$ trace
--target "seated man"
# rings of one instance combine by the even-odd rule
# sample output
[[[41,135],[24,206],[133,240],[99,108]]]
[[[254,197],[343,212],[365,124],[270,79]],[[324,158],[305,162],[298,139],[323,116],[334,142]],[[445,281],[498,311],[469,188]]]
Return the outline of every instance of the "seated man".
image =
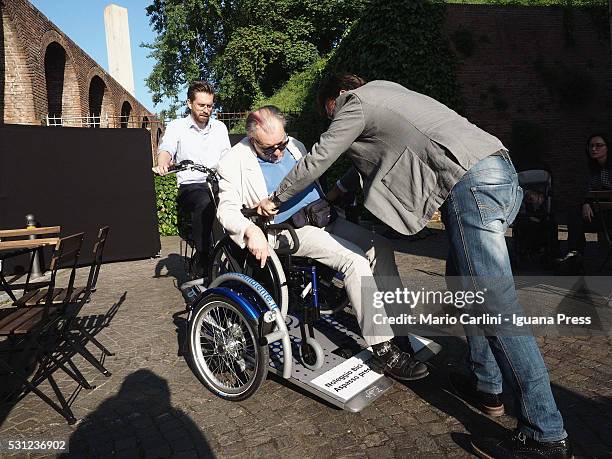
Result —
[[[220,121],[211,118],[215,96],[213,87],[207,82],[198,81],[191,84],[187,94],[187,104],[190,112],[186,117],[174,120],[167,125],[166,130],[158,150],[157,166],[152,170],[161,175],[166,175],[171,164],[187,160],[209,167],[214,168],[222,154],[231,147],[226,126]],[[205,273],[208,265],[210,238],[214,217],[215,209],[206,184],[206,175],[197,171],[190,170],[177,173],[178,192],[177,197],[177,205],[180,211],[191,213],[192,237],[196,248],[198,263]]]
[[[237,144],[220,160],[218,168],[220,190],[217,217],[232,239],[242,248],[246,247],[260,262],[263,268],[268,254],[268,240],[259,227],[241,214],[242,206],[253,207],[271,193],[306,151],[303,144],[287,135],[285,131],[285,119],[279,109],[273,106],[265,106],[249,114],[246,121],[247,137]],[[364,327],[363,307],[373,307],[363,304],[361,296],[361,277],[375,278],[378,290],[394,290],[402,287],[392,249],[386,240],[365,229],[339,217],[324,228],[307,225],[296,229],[300,244],[296,256],[309,257],[343,273],[346,291],[362,331]],[[392,336],[364,336],[368,345],[372,346],[375,357],[380,365],[393,377],[403,380],[413,380],[425,377],[428,373],[427,367],[399,349],[391,340]],[[318,184],[313,183],[283,206],[273,222],[278,223],[285,221],[305,206],[323,196]],[[278,242],[285,237],[277,237]]]

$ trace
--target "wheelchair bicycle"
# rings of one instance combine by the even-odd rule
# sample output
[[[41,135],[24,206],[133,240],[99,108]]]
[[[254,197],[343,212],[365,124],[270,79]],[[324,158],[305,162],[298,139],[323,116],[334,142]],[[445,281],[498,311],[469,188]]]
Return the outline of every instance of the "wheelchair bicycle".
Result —
[[[211,254],[208,274],[209,284],[205,287],[204,280],[189,282],[181,287],[190,301],[187,334],[190,366],[200,381],[217,396],[232,401],[244,400],[256,393],[271,371],[309,392],[337,406],[350,411],[360,411],[392,387],[391,380],[370,368],[367,363],[372,355],[362,337],[355,317],[347,311],[348,301],[341,274],[312,259],[293,256],[299,248],[299,240],[293,228],[287,224],[271,224],[257,217],[253,209],[243,209],[243,215],[253,219],[264,232],[287,230],[292,240],[290,248],[271,250],[263,270],[248,250],[239,248],[226,234],[218,239]],[[409,337],[417,358],[423,362],[439,352],[441,346],[425,338]],[[195,167],[182,164],[177,167]]]

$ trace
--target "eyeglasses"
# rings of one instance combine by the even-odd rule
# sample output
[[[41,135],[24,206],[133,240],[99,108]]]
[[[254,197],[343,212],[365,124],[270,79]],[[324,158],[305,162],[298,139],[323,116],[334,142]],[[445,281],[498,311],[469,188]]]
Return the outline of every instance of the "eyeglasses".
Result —
[[[278,144],[272,146],[266,147],[262,147],[258,142],[254,140],[253,144],[260,152],[266,156],[271,156],[278,150],[283,151],[289,143],[289,139],[286,135],[284,140]]]
[[[604,147],[607,145],[604,143],[592,143],[594,144],[590,144],[590,148],[594,148],[599,149]]]

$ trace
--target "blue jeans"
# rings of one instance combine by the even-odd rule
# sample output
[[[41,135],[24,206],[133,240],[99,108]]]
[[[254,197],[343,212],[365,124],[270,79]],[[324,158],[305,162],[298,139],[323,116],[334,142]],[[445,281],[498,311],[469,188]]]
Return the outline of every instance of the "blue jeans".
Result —
[[[490,156],[480,161],[466,173],[454,187],[441,209],[450,245],[449,256],[447,260],[447,276],[459,276],[475,284],[482,278],[503,279],[501,288],[503,303],[511,309],[519,308],[504,234],[520,208],[523,193],[519,185],[516,172],[508,156],[505,152],[503,156]],[[476,377],[478,390],[488,393],[502,393],[502,380],[507,389],[513,389],[515,397],[518,427],[527,437],[546,442],[557,441],[567,437],[561,416],[552,394],[548,372],[534,337],[529,336],[468,336],[468,342],[472,370]]]

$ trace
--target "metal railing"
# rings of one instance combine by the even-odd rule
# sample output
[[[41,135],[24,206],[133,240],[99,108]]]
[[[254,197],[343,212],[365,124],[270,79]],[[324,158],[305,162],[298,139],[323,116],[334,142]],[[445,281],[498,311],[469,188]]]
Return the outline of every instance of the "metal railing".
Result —
[[[145,115],[136,116],[132,115],[128,117],[120,115],[110,115],[106,113],[100,114],[91,114],[87,116],[60,116],[49,114],[42,120],[43,125],[51,127],[57,126],[72,127],[105,128],[119,128],[123,127],[132,128],[152,128],[153,125],[157,126],[167,124],[172,119],[162,120]],[[226,124],[228,130],[240,131],[244,133],[245,121],[249,111],[225,112],[218,111],[212,116]],[[300,113],[295,111],[285,111],[284,114],[289,124],[298,117]]]
[[[56,126],[71,127],[104,128],[146,128],[150,129],[154,126],[156,127],[164,123],[160,120],[143,115],[137,116],[132,115],[128,117],[124,116],[111,115],[104,113],[100,115],[92,114],[88,116],[59,116],[48,114],[43,120],[43,124],[50,127],[58,127]]]

